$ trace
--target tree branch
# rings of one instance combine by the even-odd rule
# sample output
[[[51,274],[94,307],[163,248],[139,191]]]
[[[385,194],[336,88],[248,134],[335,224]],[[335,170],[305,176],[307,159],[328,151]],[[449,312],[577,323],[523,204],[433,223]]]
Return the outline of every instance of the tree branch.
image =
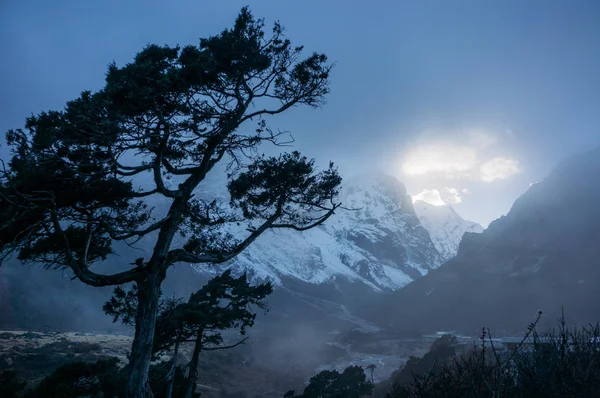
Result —
[[[51,216],[52,222],[56,233],[60,235],[64,243],[64,254],[68,265],[73,271],[76,277],[86,284],[97,287],[123,284],[136,280],[140,274],[141,270],[137,268],[111,275],[103,275],[91,272],[84,262],[83,267],[74,257],[68,239],[61,226],[55,209],[51,209]]]
[[[162,158],[162,165],[166,168],[169,173],[176,175],[185,175],[192,174],[200,169],[198,168],[200,167],[194,167],[178,168],[172,165],[166,159]]]
[[[242,118],[239,124],[241,124],[246,121],[260,115],[275,115],[283,112],[295,105],[299,100],[300,99],[294,99],[286,103],[279,108],[275,110],[271,110],[265,109],[253,112],[254,113],[249,113],[249,114]]]
[[[281,203],[276,212],[264,222],[261,226],[256,229],[252,230],[250,235],[246,239],[241,242],[232,250],[227,253],[213,254],[194,254],[182,249],[175,249],[170,251],[167,257],[167,263],[172,264],[177,262],[200,263],[208,263],[219,264],[228,261],[232,259],[248,247],[252,243],[278,219],[281,215],[282,208],[283,204]]]
[[[108,230],[109,236],[110,234],[111,239],[118,240],[123,240],[131,238],[135,236],[142,237],[147,234],[151,232],[155,231],[161,228],[168,219],[168,216],[142,230],[132,231],[128,233],[120,235],[116,234],[113,230]]]
[[[341,206],[341,204],[335,204],[333,208],[329,209],[329,211],[315,222],[311,224],[304,226],[299,226],[292,224],[274,224],[270,226],[270,229],[281,228],[287,228],[292,229],[298,231],[305,231],[315,227],[323,223],[335,213],[335,210]]]
[[[203,348],[203,351],[213,351],[217,350],[230,349],[245,343],[245,341],[249,339],[249,336],[232,345],[226,346],[219,346],[215,347]]]

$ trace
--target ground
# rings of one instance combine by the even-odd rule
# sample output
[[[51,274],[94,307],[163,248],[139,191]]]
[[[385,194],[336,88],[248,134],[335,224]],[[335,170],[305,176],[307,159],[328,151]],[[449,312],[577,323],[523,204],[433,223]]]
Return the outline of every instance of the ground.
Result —
[[[229,350],[206,352],[201,355],[198,388],[206,398],[241,397],[280,397],[290,389],[302,390],[308,378],[324,368],[336,368],[340,370],[351,364],[357,364],[365,367],[374,363],[377,367],[375,373],[376,381],[385,378],[401,365],[409,355],[420,355],[426,351],[427,343],[414,340],[383,339],[381,335],[375,340],[366,333],[355,332],[332,337],[336,342],[323,342],[318,355],[300,358],[297,354],[300,347],[293,347],[292,340],[282,340],[280,344],[264,345],[265,341],[258,338],[250,340],[247,344]],[[94,361],[111,357],[118,357],[121,364],[125,364],[132,340],[131,336],[119,334],[87,333],[51,333],[16,331],[0,331],[0,371],[15,370],[32,385],[61,365],[73,361]],[[180,364],[185,365],[191,356],[192,347],[189,343],[181,348]],[[243,391],[245,395],[234,395]]]

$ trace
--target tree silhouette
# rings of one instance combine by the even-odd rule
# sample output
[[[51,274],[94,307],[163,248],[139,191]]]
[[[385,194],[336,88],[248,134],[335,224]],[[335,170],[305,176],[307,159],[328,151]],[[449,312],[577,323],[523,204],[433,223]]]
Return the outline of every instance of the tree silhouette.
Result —
[[[358,366],[348,366],[341,374],[337,371],[324,370],[311,378],[308,385],[304,390],[302,395],[296,396],[293,391],[289,391],[283,396],[289,398],[360,398],[371,393],[374,387],[372,383],[366,380],[366,376],[362,367]]]
[[[374,372],[377,367],[375,364],[371,364],[367,366],[368,371],[369,369],[371,379],[371,383],[375,384],[374,383]]]
[[[200,290],[192,294],[187,302],[177,298],[163,299],[160,304],[155,333],[153,353],[158,354],[174,349],[166,396],[170,398],[178,353],[181,343],[194,342],[194,350],[189,366],[185,398],[194,397],[198,368],[198,363],[200,352],[232,348],[244,342],[247,338],[230,345],[224,344],[222,331],[230,329],[238,329],[241,335],[245,335],[248,328],[254,325],[256,314],[251,307],[265,308],[264,300],[272,291],[272,285],[268,283],[251,286],[245,273],[237,278],[231,275],[231,271],[227,270],[221,275],[214,277]],[[126,293],[121,287],[116,287],[112,298],[103,307],[107,314],[113,316],[113,320],[129,324],[132,314],[136,312],[136,303],[135,287]]]
[[[24,129],[10,130],[6,137],[13,155],[0,174],[0,253],[4,258],[15,251],[21,261],[43,264],[47,268],[70,269],[78,280],[93,286],[119,285],[136,282],[138,302],[128,384],[128,398],[152,397],[148,378],[161,285],[170,266],[179,262],[210,265],[231,260],[269,229],[292,228],[301,231],[320,225],[340,206],[335,200],[341,179],[333,166],[318,172],[313,161],[294,151],[270,158],[257,153],[264,143],[284,144],[284,134],[270,129],[266,119],[297,106],[320,107],[324,102],[331,67],[325,55],[315,53],[301,59],[302,47],[292,45],[277,22],[269,35],[265,33],[264,22],[242,8],[232,28],[200,41],[198,46],[176,47],[149,45],[137,54],[132,62],[121,67],[110,64],[103,89],[94,93],[86,91],[60,111],[47,111],[27,118]],[[124,241],[131,244],[142,239],[154,248],[128,268],[116,273],[103,273],[101,263],[113,254],[113,242]],[[220,163],[226,165],[230,201],[224,203],[201,189],[207,175]],[[169,203],[166,215],[156,211],[145,201],[150,197],[161,197]],[[232,236],[231,225],[246,224],[245,232]],[[185,243],[174,241],[181,234]]]

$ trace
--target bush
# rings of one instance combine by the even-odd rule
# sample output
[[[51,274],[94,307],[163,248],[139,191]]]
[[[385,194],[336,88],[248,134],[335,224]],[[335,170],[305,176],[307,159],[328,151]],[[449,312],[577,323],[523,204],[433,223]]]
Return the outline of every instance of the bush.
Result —
[[[109,397],[122,396],[122,386],[124,385],[121,372],[118,367],[118,358],[112,358],[108,360],[102,360],[94,363],[76,362],[69,363],[58,368],[50,375],[42,380],[37,387],[26,395],[27,398],[69,398],[82,396],[97,397],[105,396]]]
[[[42,380],[35,389],[26,394],[26,398],[61,398],[84,397],[125,397],[125,388],[129,370],[127,366],[119,370],[117,357],[92,363],[82,362],[72,362],[58,368],[50,375]],[[171,366],[171,362],[162,362],[151,366],[149,375],[151,388],[156,398],[164,397],[166,392],[169,372]],[[180,367],[176,367],[172,398],[180,398],[184,396],[186,379],[183,371]],[[0,393],[0,397],[4,398],[12,396]],[[0,392],[2,392],[2,380],[0,376]],[[201,396],[197,393],[195,397]]]
[[[425,375],[431,372],[437,366],[441,364],[445,364],[453,360],[456,356],[456,350],[457,340],[455,336],[449,335],[444,335],[434,341],[429,350],[422,358],[411,356],[404,365],[393,373],[389,379],[378,384],[375,388],[375,397],[382,397],[395,385],[409,383],[413,380],[415,376]]]
[[[527,336],[533,343],[530,349],[526,349],[523,343],[513,353],[500,353],[491,343],[488,331],[482,335],[481,345],[467,356],[454,359],[446,364],[435,364],[428,374],[415,375],[411,382],[399,382],[387,393],[386,398],[456,398],[469,396],[473,397],[538,398],[591,397],[600,396],[600,325],[569,329],[561,317],[559,329],[542,335],[535,332],[535,323],[531,326]]]
[[[5,371],[0,373],[0,397],[7,398],[17,398],[22,396],[24,389],[26,385],[26,382],[18,377],[16,372],[12,371]]]

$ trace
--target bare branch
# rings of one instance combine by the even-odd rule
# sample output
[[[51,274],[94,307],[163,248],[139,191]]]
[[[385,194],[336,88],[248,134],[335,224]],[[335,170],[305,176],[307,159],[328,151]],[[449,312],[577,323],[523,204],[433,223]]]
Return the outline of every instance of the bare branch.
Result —
[[[78,261],[74,258],[68,239],[61,226],[55,209],[54,208],[51,212],[52,223],[56,233],[60,235],[63,241],[64,245],[63,251],[68,265],[73,271],[76,277],[86,284],[97,287],[113,285],[118,285],[134,281],[140,276],[141,269],[137,268],[111,275],[103,275],[92,272],[85,266],[81,266]]]
[[[201,350],[206,351],[213,351],[217,350],[230,349],[238,346],[245,343],[249,338],[249,336],[243,339],[232,345],[224,346],[220,346],[204,348]]]
[[[292,229],[298,231],[305,231],[315,227],[322,224],[335,213],[335,210],[340,207],[340,204],[335,204],[333,208],[329,209],[327,213],[319,218],[314,223],[304,226],[300,226],[288,223],[284,224],[274,224],[269,227],[270,229],[285,228]]]
[[[249,236],[237,245],[230,251],[226,253],[212,254],[194,254],[181,249],[175,249],[170,251],[167,257],[167,263],[172,264],[177,262],[200,263],[208,263],[219,264],[228,261],[232,259],[244,250],[275,222],[281,215],[281,205],[276,212],[270,217],[259,227],[253,230]]]
[[[166,169],[169,173],[176,175],[184,175],[193,174],[193,173],[198,171],[200,167],[193,167],[179,168],[175,167],[168,162],[169,161],[163,158],[162,160],[162,164]]]
[[[141,230],[132,231],[124,234],[119,235],[114,231],[108,229],[109,236],[110,234],[111,239],[118,240],[125,240],[131,238],[135,236],[139,237],[143,237],[149,233],[157,230],[161,228],[168,220],[170,216],[168,216]]]
[[[280,108],[273,110],[264,109],[250,113],[241,119],[240,124],[254,117],[262,115],[274,115],[282,113],[287,110],[294,106],[295,104],[299,102],[299,98],[295,98],[281,106]]]

